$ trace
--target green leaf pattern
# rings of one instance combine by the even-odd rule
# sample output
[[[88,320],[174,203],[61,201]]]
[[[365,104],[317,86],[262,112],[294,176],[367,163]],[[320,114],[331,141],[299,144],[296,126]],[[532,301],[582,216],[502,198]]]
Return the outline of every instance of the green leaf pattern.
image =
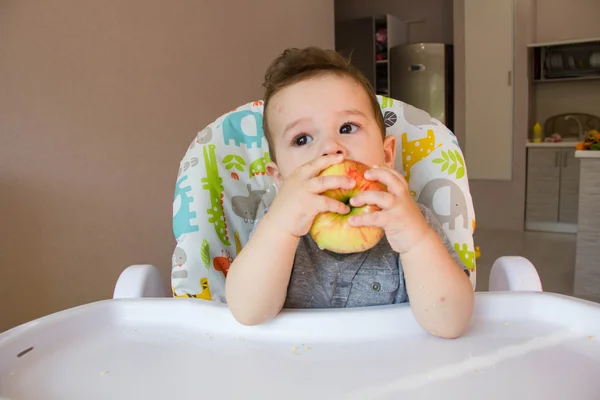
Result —
[[[456,157],[452,151],[449,151],[448,154],[449,158],[454,162],[456,163],[457,160]]]
[[[456,174],[456,179],[464,178],[465,174],[465,167],[464,160],[459,150],[450,150],[448,151],[441,151],[441,158],[437,158],[433,160],[433,163],[438,164],[442,164],[441,169],[442,172],[448,171],[446,172],[450,175]]]
[[[201,245],[201,257],[204,264],[207,269],[210,268],[210,262],[209,245],[208,240],[204,239]]]
[[[238,171],[243,172],[245,168],[243,168],[246,164],[245,160],[241,157],[237,155],[233,154],[228,154],[230,155],[225,156],[222,161],[225,165],[227,170],[232,170],[230,169],[234,168]]]

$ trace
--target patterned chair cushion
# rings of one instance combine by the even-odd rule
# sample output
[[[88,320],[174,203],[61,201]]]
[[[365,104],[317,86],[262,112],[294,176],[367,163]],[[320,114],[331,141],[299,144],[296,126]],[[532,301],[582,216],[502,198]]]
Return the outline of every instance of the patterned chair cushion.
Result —
[[[180,164],[175,191],[173,209],[173,230],[177,243],[172,260],[172,288],[175,297],[193,297],[225,303],[225,279],[231,263],[247,241],[253,223],[264,208],[270,205],[276,193],[276,187],[266,174],[265,165],[270,159],[266,140],[262,128],[263,101],[256,101],[244,105],[222,116],[199,132],[193,140]],[[470,268],[473,287],[476,279],[473,237],[475,218],[463,155],[453,133],[437,120],[433,119],[424,111],[390,98],[377,96],[382,109],[388,135],[397,136],[397,152],[396,169],[404,174],[408,181],[411,193],[417,201],[429,207],[436,215],[466,265]]]

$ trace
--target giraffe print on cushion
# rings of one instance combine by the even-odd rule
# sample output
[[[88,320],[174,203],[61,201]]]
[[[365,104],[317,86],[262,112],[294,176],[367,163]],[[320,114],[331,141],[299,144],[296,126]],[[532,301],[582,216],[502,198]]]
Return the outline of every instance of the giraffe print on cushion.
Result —
[[[426,138],[420,138],[413,141],[408,141],[407,133],[402,133],[402,159],[403,167],[405,172],[406,180],[410,182],[410,172],[413,165],[430,155],[435,149],[441,145],[435,146],[435,135],[433,130],[428,130]]]

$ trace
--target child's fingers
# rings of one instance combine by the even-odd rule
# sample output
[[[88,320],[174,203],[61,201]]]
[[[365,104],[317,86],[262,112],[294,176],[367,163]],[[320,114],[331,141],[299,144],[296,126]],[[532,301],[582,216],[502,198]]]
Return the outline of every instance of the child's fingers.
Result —
[[[399,179],[399,180],[408,184],[405,177],[402,173],[397,170],[393,168],[384,168],[387,169]]]
[[[376,211],[352,216],[348,218],[348,221],[351,226],[369,226],[385,228],[389,222],[389,218],[384,211]]]
[[[352,189],[356,184],[355,180],[351,178],[344,176],[335,176],[323,176],[311,178],[308,182],[308,190],[312,193],[319,194],[331,189]]]
[[[318,198],[316,207],[318,212],[332,212],[340,214],[346,214],[350,211],[350,207],[343,203],[338,200],[333,199],[328,197],[319,195]]]
[[[350,199],[350,204],[355,207],[360,207],[366,204],[375,205],[382,209],[389,209],[394,207],[397,202],[397,198],[392,194],[388,192],[376,191],[365,191],[359,193]]]
[[[386,185],[389,192],[399,197],[405,194],[405,192],[408,192],[408,185],[405,179],[399,173],[395,173],[391,170],[387,168],[379,167],[370,170],[365,173],[365,178],[372,181],[378,181]]]
[[[405,178],[401,173],[396,170],[385,167],[376,167],[369,170],[365,173],[365,178],[369,180],[376,180],[380,181],[384,183],[382,179],[391,179],[395,181],[402,186],[409,186]]]
[[[344,159],[343,155],[339,154],[333,154],[329,155],[321,156],[299,167],[297,172],[299,176],[305,179],[308,179],[316,176],[322,171],[330,166],[341,163]]]

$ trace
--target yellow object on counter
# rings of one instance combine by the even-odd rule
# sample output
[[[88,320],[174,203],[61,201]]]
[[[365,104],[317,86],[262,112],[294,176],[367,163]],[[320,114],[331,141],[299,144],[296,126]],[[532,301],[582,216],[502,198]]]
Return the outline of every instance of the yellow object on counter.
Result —
[[[536,143],[541,143],[543,140],[543,133],[541,124],[538,122],[537,121],[533,128],[533,142]]]

